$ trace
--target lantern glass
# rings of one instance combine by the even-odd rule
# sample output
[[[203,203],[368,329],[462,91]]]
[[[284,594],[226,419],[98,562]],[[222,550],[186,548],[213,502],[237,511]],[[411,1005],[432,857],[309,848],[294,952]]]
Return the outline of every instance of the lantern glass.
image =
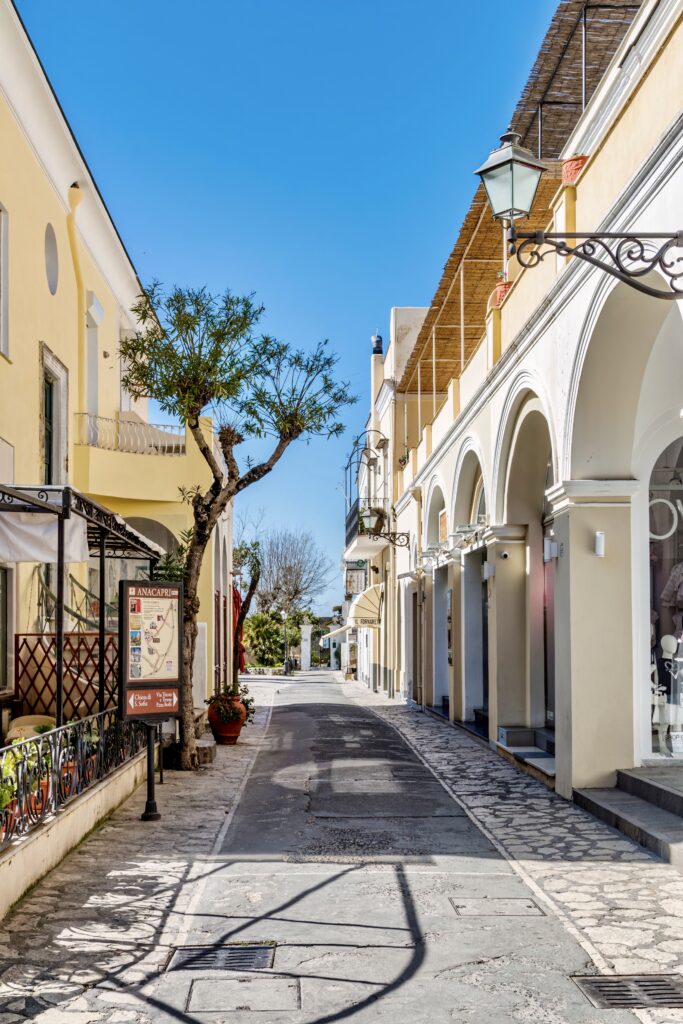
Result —
[[[365,509],[360,514],[360,519],[364,528],[367,533],[374,533],[378,531],[380,527],[381,516],[374,509]]]
[[[506,221],[511,221],[528,216],[531,210],[545,165],[534,157],[530,151],[519,145],[519,135],[510,131],[501,138],[503,145],[491,154],[489,158],[477,172],[484,185],[494,218]]]

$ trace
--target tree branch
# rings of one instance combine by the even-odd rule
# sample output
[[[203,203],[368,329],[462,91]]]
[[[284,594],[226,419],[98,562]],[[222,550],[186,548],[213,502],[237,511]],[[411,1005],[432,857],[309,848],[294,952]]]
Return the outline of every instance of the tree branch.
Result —
[[[224,475],[222,470],[214,455],[210,445],[208,443],[199,423],[198,419],[188,419],[187,425],[202,455],[209,466],[215,482],[223,488]]]
[[[260,479],[272,470],[292,442],[296,438],[292,437],[285,438],[280,437],[278,443],[268,459],[252,467],[242,476],[238,479],[233,492],[235,495],[244,489]]]

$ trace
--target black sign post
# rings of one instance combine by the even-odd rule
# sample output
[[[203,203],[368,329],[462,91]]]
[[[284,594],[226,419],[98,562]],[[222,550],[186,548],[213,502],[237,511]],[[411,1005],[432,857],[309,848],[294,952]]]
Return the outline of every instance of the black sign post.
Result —
[[[124,580],[119,583],[119,705],[121,718],[144,722],[147,730],[147,800],[142,820],[156,820],[160,818],[155,799],[154,751],[157,726],[166,719],[180,717],[182,706],[182,614],[183,592],[181,583]]]

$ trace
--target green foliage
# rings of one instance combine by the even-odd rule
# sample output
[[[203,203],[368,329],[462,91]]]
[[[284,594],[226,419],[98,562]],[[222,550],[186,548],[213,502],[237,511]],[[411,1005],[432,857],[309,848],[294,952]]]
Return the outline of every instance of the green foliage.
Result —
[[[260,543],[257,539],[252,541],[243,541],[233,548],[233,574],[241,573],[249,578],[250,580],[260,576],[261,568]]]
[[[241,683],[238,693],[221,693],[214,695],[204,702],[214,709],[223,724],[239,719],[241,714],[237,703],[238,699],[244,706],[247,712],[244,724],[248,724],[253,720],[255,713],[255,700],[249,696],[249,690],[247,685]]]
[[[170,582],[184,582],[186,571],[186,560],[188,549],[192,539],[193,529],[181,531],[180,540],[175,549],[165,554],[156,565],[154,569],[154,579]]]
[[[0,810],[5,809],[14,798],[15,792],[15,783],[9,779],[2,779],[0,782]]]
[[[222,419],[227,423],[240,423],[239,429],[231,428],[223,438],[231,448],[245,436],[263,437],[269,435],[287,441],[306,435],[335,436],[343,432],[343,424],[337,417],[342,408],[355,402],[346,383],[335,381],[333,373],[338,358],[327,350],[327,342],[322,342],[310,353],[292,349],[289,345],[264,334],[258,337],[253,334],[264,310],[251,296],[235,296],[229,291],[214,296],[205,288],[175,288],[166,294],[157,281],[139,297],[133,309],[140,329],[119,343],[124,369],[122,383],[132,396],[154,398],[164,411],[192,425],[206,408],[223,409]]]
[[[244,632],[244,639],[245,645],[252,654],[259,665],[269,666],[283,662],[283,631],[282,622],[272,614],[266,613],[256,613],[246,620]]]
[[[54,725],[44,724],[33,726],[34,733],[38,735],[47,733],[53,731]]]

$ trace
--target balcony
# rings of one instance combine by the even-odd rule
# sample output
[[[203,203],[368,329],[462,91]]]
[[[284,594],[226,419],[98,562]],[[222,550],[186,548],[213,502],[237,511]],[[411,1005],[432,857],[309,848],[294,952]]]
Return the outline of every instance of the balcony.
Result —
[[[137,454],[167,456],[184,456],[186,451],[185,431],[176,426],[163,424],[151,424],[138,419],[117,417],[111,418],[82,413],[76,415],[78,443],[106,450]]]
[[[365,508],[381,509],[385,516],[385,530],[389,521],[390,511],[388,504],[385,499],[376,498],[371,501],[364,499],[357,498],[350,507],[346,515],[345,538],[346,547],[344,554],[344,560],[349,561],[375,558],[388,544],[388,540],[381,536],[368,535],[363,529],[360,519],[360,514]]]
[[[195,443],[187,441],[183,428],[161,424],[151,424],[129,414],[104,417],[82,413],[76,415],[74,435],[76,439],[73,451],[73,482],[78,489],[96,496],[121,511],[116,504],[119,499],[128,500],[177,503],[179,487],[192,488],[205,478],[207,469]]]

